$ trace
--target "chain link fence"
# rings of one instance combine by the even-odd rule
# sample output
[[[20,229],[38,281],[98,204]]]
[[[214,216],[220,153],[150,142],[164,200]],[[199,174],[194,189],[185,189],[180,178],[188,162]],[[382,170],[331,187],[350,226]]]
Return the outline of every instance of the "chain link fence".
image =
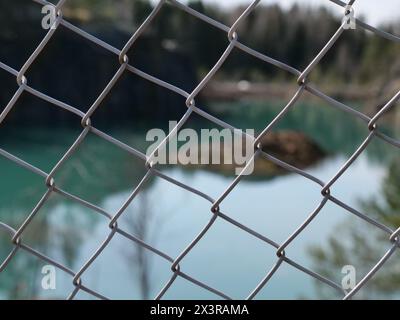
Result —
[[[81,289],[96,298],[107,299],[105,296],[86,286],[82,279],[87,270],[105,249],[116,234],[120,235],[167,261],[171,266],[171,277],[154,299],[161,299],[178,277],[186,280],[225,299],[232,299],[227,294],[190,275],[190,270],[182,270],[180,264],[218,219],[222,219],[276,250],[276,261],[270,270],[266,270],[265,276],[246,298],[253,299],[270,280],[283,264],[288,264],[303,273],[336,290],[346,299],[352,298],[374,275],[396,251],[399,246],[399,237],[400,229],[394,230],[341,201],[332,194],[331,188],[374,139],[379,139],[396,148],[400,148],[400,141],[389,136],[380,131],[378,124],[381,117],[395,105],[400,96],[400,91],[381,109],[372,118],[336,100],[322,92],[307,80],[311,72],[345,31],[348,20],[344,19],[336,32],[305,70],[301,71],[251,48],[240,42],[237,30],[241,23],[259,4],[261,0],[254,0],[231,26],[227,26],[193,9],[177,0],[159,0],[151,12],[122,49],[118,49],[72,24],[63,18],[62,10],[66,0],[61,0],[55,5],[43,0],[32,0],[40,5],[50,5],[55,7],[56,13],[55,23],[19,71],[0,62],[0,68],[15,76],[19,87],[0,115],[0,125],[15,105],[22,93],[26,92],[78,116],[83,129],[75,141],[50,172],[45,172],[31,164],[0,148],[0,155],[43,178],[47,190],[19,228],[15,229],[0,220],[0,232],[7,232],[14,247],[4,261],[0,261],[0,272],[4,270],[19,250],[23,250],[70,275],[75,289],[69,294],[68,299],[73,299]],[[216,199],[161,172],[145,154],[94,127],[91,122],[91,117],[125,72],[133,73],[159,86],[183,96],[186,100],[187,111],[174,128],[154,152],[165,146],[178,132],[193,113],[197,114],[224,128],[235,130],[233,126],[209,114],[196,104],[196,98],[200,92],[210,81],[223,64],[234,48],[285,71],[297,78],[298,88],[293,97],[281,111],[254,140],[254,153],[251,158],[263,157],[286,170],[303,177],[318,185],[321,192],[321,201],[300,226],[282,243],[278,243],[231,218],[228,213],[222,212],[221,206],[224,200],[241,181],[243,174],[239,174],[222,194]],[[305,91],[326,102],[333,108],[338,109],[355,118],[361,119],[369,129],[369,133],[359,147],[329,181],[322,181],[306,172],[277,158],[262,150],[260,142],[295,105]],[[129,62],[127,54],[132,46],[157,16],[163,6],[171,6],[207,23],[227,33],[229,44],[217,62],[192,92],[187,92],[173,85],[146,73],[132,66]],[[285,251],[316,217],[328,201],[387,233],[388,250],[367,274],[349,291],[342,290],[341,285],[303,266],[286,255]],[[30,86],[25,74],[57,31],[60,25],[112,53],[119,59],[120,67],[101,93],[85,113],[70,105],[47,95]],[[128,206],[141,191],[144,184],[152,176],[156,176],[210,202],[211,218],[201,231],[178,256],[173,257],[119,227],[118,221]],[[64,190],[58,186],[54,177],[58,171],[68,160],[90,132],[124,150],[143,161],[148,171],[117,212],[108,212],[100,207]],[[73,270],[36,250],[23,241],[24,231],[33,221],[52,193],[56,193],[79,204],[95,211],[109,221],[109,234],[86,262],[79,270]],[[356,25],[390,41],[400,43],[400,37],[385,32],[356,19]],[[354,4],[355,0],[346,3],[339,0],[329,0],[347,11]]]

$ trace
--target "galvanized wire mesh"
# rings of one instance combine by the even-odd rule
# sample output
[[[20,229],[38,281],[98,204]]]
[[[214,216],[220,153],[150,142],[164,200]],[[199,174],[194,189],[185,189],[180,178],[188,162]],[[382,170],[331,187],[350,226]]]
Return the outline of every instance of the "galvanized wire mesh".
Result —
[[[191,276],[190,271],[182,270],[180,264],[218,219],[222,219],[249,234],[265,244],[276,249],[276,262],[254,289],[248,294],[247,299],[253,299],[270,280],[281,266],[286,263],[303,273],[336,290],[346,299],[353,297],[382,267],[398,248],[400,228],[394,230],[336,198],[331,192],[331,188],[374,139],[379,139],[395,147],[400,148],[400,141],[388,136],[379,130],[378,123],[382,116],[395,105],[400,96],[400,91],[379,111],[372,118],[328,96],[307,81],[311,72],[345,31],[346,20],[339,27],[336,32],[305,70],[300,71],[253,49],[240,42],[237,31],[240,24],[256,7],[261,0],[252,1],[235,22],[229,27],[203,14],[176,0],[160,0],[143,23],[136,31],[122,49],[118,49],[63,19],[62,10],[66,0],[60,0],[55,6],[57,16],[54,27],[46,35],[19,71],[0,62],[0,68],[15,76],[19,87],[0,115],[1,125],[24,91],[79,117],[83,130],[75,141],[50,172],[45,172],[31,164],[0,148],[0,155],[43,178],[46,185],[47,190],[22,224],[17,230],[0,220],[0,231],[9,233],[13,246],[12,250],[0,266],[0,272],[4,270],[13,258],[18,250],[23,250],[56,267],[71,276],[74,289],[67,298],[73,299],[80,290],[100,299],[108,298],[86,286],[82,280],[86,271],[101,254],[116,234],[120,235],[171,263],[171,277],[155,298],[161,299],[178,277],[186,280],[225,299],[232,299],[227,294]],[[286,170],[310,180],[321,188],[321,201],[302,224],[282,243],[278,243],[231,218],[228,214],[222,212],[220,207],[224,200],[241,181],[243,174],[238,175],[225,191],[216,199],[161,172],[145,154],[94,127],[91,122],[91,117],[125,72],[130,72],[159,86],[183,96],[186,100],[187,111],[167,137],[154,152],[165,146],[171,140],[194,112],[222,127],[234,130],[233,126],[211,115],[196,105],[195,99],[221,67],[234,48],[285,71],[297,78],[298,90],[287,104],[254,141],[254,150],[253,159],[263,157]],[[278,159],[261,149],[260,139],[269,133],[274,127],[295,105],[305,91],[328,103],[331,107],[342,111],[355,118],[361,119],[369,129],[369,133],[361,145],[329,181],[323,181],[296,167]],[[229,44],[217,62],[192,92],[187,92],[182,89],[144,72],[130,65],[127,54],[132,46],[157,16],[163,6],[171,6],[207,23],[227,33]],[[388,234],[388,248],[385,254],[351,291],[347,292],[342,289],[341,285],[307,268],[288,257],[285,251],[307,227],[329,201]],[[41,53],[60,25],[112,53],[118,57],[121,66],[86,113],[66,103],[49,96],[31,87],[25,75],[27,71]],[[144,184],[152,176],[158,176],[166,181],[208,201],[211,207],[211,218],[201,231],[178,256],[172,257],[144,241],[137,236],[125,231],[118,226],[118,221],[128,206],[141,191]],[[148,171],[117,212],[111,213],[60,188],[53,177],[68,160],[89,133],[94,134],[126,151],[144,162]],[[73,270],[36,250],[23,241],[22,237],[27,227],[33,221],[52,193],[56,193],[79,204],[95,211],[109,221],[109,234],[99,247],[79,270]],[[396,43],[400,42],[400,37],[375,28],[357,19],[357,26]],[[353,4],[355,0],[345,3],[339,0],[329,0],[344,8]],[[54,5],[44,0],[32,0],[41,5]]]

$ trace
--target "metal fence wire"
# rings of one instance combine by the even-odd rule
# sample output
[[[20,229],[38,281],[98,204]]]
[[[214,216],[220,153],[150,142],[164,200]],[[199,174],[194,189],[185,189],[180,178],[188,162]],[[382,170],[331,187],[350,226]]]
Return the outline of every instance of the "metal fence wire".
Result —
[[[192,276],[180,267],[181,262],[211,228],[217,219],[222,219],[261,241],[267,246],[271,246],[276,249],[276,262],[254,289],[244,298],[253,299],[270,280],[283,264],[288,264],[303,273],[338,291],[344,299],[351,299],[378,272],[399,246],[400,226],[396,231],[371,218],[335,197],[331,192],[331,188],[374,139],[379,139],[395,147],[400,148],[400,141],[385,134],[379,130],[378,123],[383,114],[394,106],[400,97],[400,91],[378,112],[371,118],[323,93],[306,80],[315,67],[346,30],[345,26],[348,21],[343,21],[336,32],[305,70],[300,71],[282,62],[276,60],[245,45],[239,41],[237,30],[242,21],[255,9],[261,0],[252,1],[235,22],[229,27],[193,9],[177,0],[160,0],[122,49],[118,49],[81,29],[63,18],[62,10],[66,0],[61,0],[55,5],[43,0],[32,0],[40,5],[54,5],[57,14],[55,23],[19,71],[0,62],[0,68],[15,76],[19,87],[0,115],[0,125],[24,91],[79,117],[83,129],[78,137],[50,172],[45,172],[31,164],[0,148],[0,155],[43,178],[47,190],[19,228],[15,229],[0,220],[0,231],[8,233],[13,246],[11,251],[0,265],[0,272],[4,270],[19,250],[23,250],[70,275],[75,289],[69,294],[68,299],[73,299],[81,289],[96,298],[107,299],[105,296],[86,286],[82,278],[87,270],[105,249],[116,234],[120,235],[171,263],[171,277],[154,299],[161,299],[179,277],[215,294],[223,299],[232,299],[227,294]],[[99,130],[92,125],[91,117],[125,72],[131,72],[159,86],[183,96],[186,100],[187,111],[167,137],[156,150],[164,147],[186,122],[193,112],[223,127],[234,131],[233,126],[209,114],[196,105],[195,99],[202,89],[206,86],[223,64],[235,47],[265,63],[271,64],[289,73],[297,78],[298,88],[294,96],[254,141],[254,153],[252,158],[263,157],[288,171],[300,175],[318,185],[321,191],[321,201],[300,226],[282,243],[278,243],[231,218],[228,214],[222,212],[220,207],[224,200],[241,181],[243,174],[239,174],[222,194],[216,199],[159,171],[146,155],[130,146]],[[369,134],[354,153],[329,181],[323,181],[263,151],[259,142],[294,106],[305,91],[328,103],[333,108],[341,110],[351,116],[362,120],[369,129]],[[186,92],[180,88],[148,74],[130,65],[127,54],[132,46],[157,16],[163,6],[171,6],[207,23],[227,33],[229,44],[217,62],[192,92]],[[349,291],[342,290],[341,285],[307,268],[293,260],[285,254],[285,250],[308,226],[329,201],[388,234],[388,250],[367,274]],[[70,105],[47,95],[30,86],[25,74],[57,31],[60,25],[116,55],[119,59],[120,67],[101,93],[85,113]],[[209,221],[200,232],[178,256],[172,257],[142,240],[138,237],[123,230],[118,225],[118,221],[124,211],[140,192],[144,184],[152,176],[157,176],[193,194],[209,201],[212,214]],[[111,213],[60,188],[54,178],[55,174],[68,160],[89,133],[94,134],[128,152],[143,161],[146,166],[146,173],[118,211]],[[56,193],[77,203],[94,210],[109,220],[109,235],[79,270],[73,270],[36,250],[22,240],[26,228],[33,221],[52,193]],[[356,25],[390,41],[400,43],[400,37],[375,28],[357,19]],[[329,0],[337,5],[348,9],[347,5],[353,6],[355,0],[346,3],[339,0]]]

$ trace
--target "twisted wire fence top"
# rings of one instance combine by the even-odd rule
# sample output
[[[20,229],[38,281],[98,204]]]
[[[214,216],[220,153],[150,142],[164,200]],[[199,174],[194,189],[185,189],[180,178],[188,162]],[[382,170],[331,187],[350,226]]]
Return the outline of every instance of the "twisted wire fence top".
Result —
[[[339,26],[336,32],[323,48],[304,70],[299,70],[253,49],[240,42],[238,31],[239,26],[258,5],[261,0],[253,0],[231,26],[227,26],[177,0],[160,0],[122,49],[118,49],[72,24],[63,18],[62,10],[66,0],[61,0],[54,5],[44,0],[32,0],[41,5],[51,5],[55,7],[57,14],[54,28],[50,29],[20,70],[16,70],[0,61],[0,68],[16,77],[18,88],[0,115],[0,126],[24,91],[77,116],[83,130],[50,172],[45,172],[26,161],[0,148],[0,155],[43,178],[47,190],[17,230],[0,220],[0,232],[8,233],[14,247],[4,261],[0,261],[0,272],[4,270],[19,250],[23,250],[56,267],[71,276],[74,289],[67,298],[73,299],[80,290],[100,299],[108,299],[100,293],[86,286],[84,280],[85,272],[101,254],[116,234],[120,235],[164,259],[171,264],[171,276],[155,298],[160,300],[178,277],[186,280],[225,299],[233,298],[213,286],[191,276],[190,271],[181,269],[181,262],[211,228],[217,219],[222,219],[276,250],[276,261],[246,298],[253,299],[275,274],[283,264],[288,264],[303,273],[336,290],[346,299],[353,297],[385,263],[394,253],[398,247],[400,227],[395,231],[338,199],[331,191],[332,187],[374,139],[379,139],[395,147],[400,148],[400,141],[383,133],[379,128],[379,120],[389,109],[393,108],[400,97],[400,91],[379,111],[372,118],[325,94],[308,81],[308,77],[317,65],[346,30],[344,21]],[[283,243],[278,243],[231,218],[222,208],[223,201],[240,182],[246,167],[232,182],[220,196],[216,199],[161,172],[152,161],[152,155],[148,156],[93,126],[91,117],[125,72],[130,72],[155,84],[185,97],[187,110],[176,126],[160,144],[154,152],[165,146],[194,113],[199,115],[222,127],[234,130],[233,126],[209,114],[196,104],[196,97],[221,67],[234,48],[285,71],[297,78],[298,88],[293,97],[281,111],[254,140],[254,152],[252,159],[259,157],[265,158],[286,170],[299,175],[319,186],[321,191],[320,202],[304,221]],[[326,102],[333,108],[340,110],[355,118],[361,119],[370,131],[360,146],[334,175],[327,181],[322,181],[318,178],[263,151],[260,142],[295,105],[305,91]],[[217,62],[191,93],[133,67],[130,63],[127,53],[158,14],[163,6],[171,6],[226,32],[229,43]],[[388,248],[385,254],[351,291],[347,292],[342,289],[341,285],[305,267],[288,256],[285,251],[307,227],[328,202],[332,203],[344,209],[349,213],[380,229],[387,234]],[[85,113],[75,107],[41,92],[30,86],[26,73],[58,29],[60,25],[115,55],[121,65],[101,93]],[[138,236],[125,231],[118,225],[118,221],[128,206],[140,192],[147,180],[152,176],[156,176],[210,202],[210,219],[200,232],[179,255],[173,257],[142,240]],[[59,169],[66,163],[89,133],[93,134],[115,145],[141,160],[146,167],[146,174],[130,194],[120,209],[115,212],[108,212],[102,208],[62,189],[54,178]],[[108,220],[109,234],[79,270],[73,270],[31,247],[23,241],[24,232],[54,192],[96,212]],[[400,43],[400,37],[375,28],[357,19],[357,26],[396,43]],[[329,0],[343,8],[353,4],[355,0],[346,3],[339,0]]]

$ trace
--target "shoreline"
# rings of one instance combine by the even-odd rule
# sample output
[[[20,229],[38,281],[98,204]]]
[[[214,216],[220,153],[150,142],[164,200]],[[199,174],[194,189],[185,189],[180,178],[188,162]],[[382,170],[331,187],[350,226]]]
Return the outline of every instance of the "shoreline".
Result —
[[[211,81],[201,92],[202,98],[209,100],[223,100],[228,101],[245,98],[254,100],[269,99],[290,99],[295,93],[298,88],[297,84],[290,82],[274,82],[270,83],[266,82],[258,82],[254,83],[243,80],[241,81]],[[367,85],[342,85],[338,86],[329,85],[329,87],[325,85],[320,86],[316,85],[314,86],[328,96],[340,98],[345,100],[362,101],[373,99],[376,100],[381,94],[381,88],[376,85],[375,86]]]

